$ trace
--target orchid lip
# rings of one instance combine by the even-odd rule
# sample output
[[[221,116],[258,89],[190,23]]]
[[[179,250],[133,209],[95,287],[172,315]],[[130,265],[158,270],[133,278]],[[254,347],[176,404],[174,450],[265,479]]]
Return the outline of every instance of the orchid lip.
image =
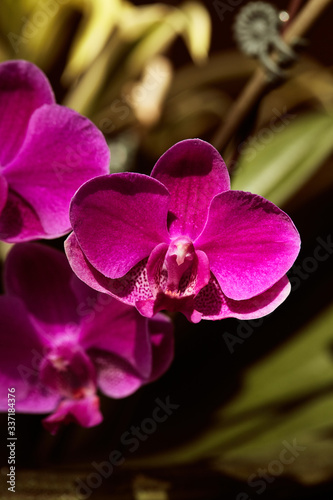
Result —
[[[41,368],[41,377],[45,385],[51,389],[56,391],[63,396],[76,399],[84,397],[92,392],[95,393],[96,389],[94,381],[95,375],[95,371],[89,358],[82,349],[68,343],[55,347],[46,357]]]

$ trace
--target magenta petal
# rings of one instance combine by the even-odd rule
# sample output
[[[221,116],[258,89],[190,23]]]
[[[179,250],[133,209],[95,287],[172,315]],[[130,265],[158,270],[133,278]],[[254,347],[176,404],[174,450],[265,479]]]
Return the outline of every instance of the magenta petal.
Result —
[[[94,268],[87,260],[81,249],[74,233],[71,233],[65,242],[65,251],[70,264],[75,274],[85,283],[95,290],[105,293],[117,298],[127,304],[134,305],[137,300],[153,298],[148,282],[146,267],[146,260],[140,262],[129,271],[123,278],[113,279],[108,278]]]
[[[231,317],[243,320],[260,318],[269,314],[277,308],[286,298],[290,292],[290,284],[286,275],[268,290],[257,296],[247,300],[242,300],[238,301],[230,299],[223,294],[217,281],[213,276],[210,282],[198,295],[194,300],[194,306],[196,310],[202,314],[202,319],[218,320]]]
[[[298,254],[300,246],[300,237],[290,218],[281,210],[272,203],[257,195],[240,191],[228,191],[216,196],[212,202],[207,223],[202,233],[195,243],[196,247],[204,251],[208,257],[211,270],[217,279],[225,295],[235,300],[245,300],[260,294],[269,288],[281,278],[287,272],[294,262]]]
[[[71,223],[82,250],[89,261],[103,275],[114,279],[124,276],[133,266],[148,256],[153,248],[162,241],[169,241],[169,236],[167,230],[167,218],[169,195],[165,187],[156,180],[142,174],[128,173],[120,173],[94,179],[82,186],[74,197],[71,206]]]
[[[44,427],[52,434],[56,434],[62,424],[66,425],[72,422],[77,423],[83,427],[89,428],[97,425],[101,423],[103,419],[103,417],[99,409],[99,399],[95,394],[81,399],[66,399],[61,402],[54,413],[43,420]]]
[[[159,313],[153,318],[148,320],[148,325],[150,333],[150,338],[152,343],[153,367],[150,377],[149,382],[154,381],[167,371],[174,357],[174,343],[173,326],[171,320],[165,315]]]
[[[82,251],[75,234],[72,232],[67,238],[64,245],[67,258],[73,271],[82,281],[95,290],[105,293],[109,293],[109,285],[112,280],[96,270],[88,261]]]
[[[18,60],[16,61],[10,61],[0,64],[0,135],[1,139],[0,148],[0,163],[3,167],[17,154],[23,142],[31,115],[38,108],[44,104],[50,104],[54,103],[54,98],[52,90],[48,81],[42,71],[33,64],[27,61]]]
[[[4,174],[12,190],[24,198],[33,208],[37,214],[46,233],[54,237],[64,234],[70,230],[70,226],[68,213],[70,201],[76,190],[86,181],[91,178],[108,172],[109,158],[109,151],[103,135],[91,122],[74,111],[54,104],[55,105],[44,105],[34,112],[31,118],[23,145],[14,159],[4,169]]]
[[[198,260],[197,265],[196,277],[194,290],[194,294],[196,294],[205,286],[209,283],[210,279],[210,266],[208,258],[206,254],[200,250],[196,250],[196,255]]]
[[[160,307],[156,312],[156,302],[154,298],[149,298],[151,299],[142,300],[138,300],[135,302],[135,306],[140,313],[144,316],[148,318],[152,318],[156,313],[158,311],[162,310],[163,308],[164,307]]]
[[[34,324],[47,334],[51,336],[57,334],[65,336],[71,334],[73,329],[72,324],[78,323],[77,305],[75,296],[70,287],[72,272],[65,256],[59,251],[38,243],[22,243],[14,246],[8,254],[5,269],[5,282],[7,294],[18,297],[23,301]]]
[[[18,195],[10,190],[9,190],[6,204],[0,215],[0,239],[10,243],[14,243],[28,241],[39,238],[45,238],[45,232],[36,213],[30,205]]]
[[[148,318],[152,318],[156,314],[161,311],[180,312],[185,315],[188,320],[195,323],[200,321],[201,317],[201,314],[196,312],[193,307],[194,295],[180,297],[180,298],[171,296],[162,292],[159,292],[155,299],[143,300],[139,300],[134,304],[140,313]]]
[[[31,386],[25,397],[16,401],[16,411],[24,413],[35,414],[48,413],[54,410],[59,402],[59,395],[52,392],[48,390],[42,385],[37,383]]]
[[[171,236],[188,236],[193,240],[200,234],[206,221],[209,206],[212,199],[217,194],[230,189],[230,182],[227,168],[222,158],[216,149],[208,143],[199,139],[188,139],[174,145],[160,157],[150,175],[163,183],[171,194],[170,202],[169,229]]]
[[[3,209],[6,204],[8,195],[8,185],[6,180],[0,173],[0,221],[1,219],[1,213]],[[1,236],[0,234],[0,238],[1,240]]]
[[[91,355],[94,360],[93,352],[97,350],[113,354],[125,360],[142,378],[146,378],[150,375],[152,367],[151,354],[151,347],[148,332],[147,323],[147,319],[140,315],[137,310],[133,307],[120,302],[112,297],[91,290],[87,298],[93,299],[85,303],[96,304],[92,309],[94,316],[92,316],[90,308],[90,316],[86,318],[82,317],[80,343]],[[101,352],[97,356],[101,358]]]
[[[0,383],[2,388],[15,388],[15,407],[17,411],[23,411],[29,413],[40,413],[52,411],[60,397],[44,390],[39,381],[39,365],[47,345],[45,341],[36,331],[30,321],[26,310],[22,302],[17,298],[2,296],[0,300],[1,331],[0,342]],[[0,411],[8,411],[7,392],[1,390]]]
[[[101,351],[90,350],[90,355],[93,360],[97,370],[98,376],[97,385],[103,393],[108,396],[114,398],[123,398],[133,393],[140,388],[143,384],[147,383],[148,380],[134,370],[130,363],[121,357]]]
[[[165,256],[168,250],[168,245],[164,243],[160,243],[160,244],[156,246],[150,254],[147,263],[147,276],[150,288],[152,291],[155,298],[157,294],[165,285],[167,278],[164,274],[162,278],[162,268]],[[141,300],[145,299],[142,296]]]

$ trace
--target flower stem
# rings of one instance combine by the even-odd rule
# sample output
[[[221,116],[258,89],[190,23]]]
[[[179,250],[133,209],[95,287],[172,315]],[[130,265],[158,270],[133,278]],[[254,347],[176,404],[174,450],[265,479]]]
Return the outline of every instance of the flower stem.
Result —
[[[269,84],[270,83],[263,69],[259,67],[254,74],[232,106],[224,122],[216,133],[212,140],[212,144],[219,150],[223,150],[226,147],[238,128],[244,121],[247,116],[255,106]],[[301,37],[307,32],[324,10],[333,0],[309,0],[308,2],[286,29],[283,35],[285,42],[290,45],[296,39]]]
[[[282,32],[284,32],[290,24],[296,15],[300,8],[302,3],[305,0],[290,0],[289,4],[286,10],[289,15],[289,19],[284,25],[282,29]]]

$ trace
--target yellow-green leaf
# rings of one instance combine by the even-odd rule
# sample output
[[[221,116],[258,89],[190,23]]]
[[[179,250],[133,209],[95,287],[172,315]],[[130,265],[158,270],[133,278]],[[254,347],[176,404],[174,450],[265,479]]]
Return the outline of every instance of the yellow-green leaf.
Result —
[[[333,114],[313,113],[297,118],[292,115],[284,114],[275,109],[275,115],[267,127],[262,128],[255,137],[251,138],[241,145],[242,153],[239,164],[232,181],[232,188],[256,193],[265,197],[278,205],[282,205],[294,195],[309,179],[320,166],[333,149]]]
[[[184,33],[184,37],[188,47],[188,49],[194,61],[200,63],[206,59],[210,45],[211,33],[211,21],[208,13],[205,7],[200,2],[186,2],[181,8],[184,13],[185,13],[188,20],[186,28]]]

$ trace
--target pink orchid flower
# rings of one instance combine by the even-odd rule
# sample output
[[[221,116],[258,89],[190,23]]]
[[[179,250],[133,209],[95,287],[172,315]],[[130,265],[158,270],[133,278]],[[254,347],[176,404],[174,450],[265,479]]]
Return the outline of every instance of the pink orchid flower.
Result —
[[[120,302],[111,297],[92,290],[76,277],[71,270],[65,255],[59,251],[37,243],[21,243],[12,247],[5,264],[5,295],[0,297],[0,311],[2,326],[0,341],[0,379],[2,387],[15,388],[15,411],[26,413],[52,413],[42,423],[52,434],[56,433],[60,425],[73,421],[85,427],[95,426],[102,421],[96,389],[113,398],[122,398],[131,394],[143,385],[155,380],[167,370],[173,358],[173,335],[171,321],[161,313],[153,319],[145,318],[134,308]],[[7,392],[2,391],[0,411],[8,411]]]
[[[9,242],[20,242],[40,238],[51,239],[67,233],[71,230],[68,214],[70,201],[76,190],[89,179],[109,172],[109,150],[103,135],[89,120],[70,109],[56,104],[51,86],[42,71],[30,62],[19,60],[0,63],[0,239]]]
[[[257,195],[246,192],[230,190],[229,176],[225,163],[215,148],[200,139],[190,139],[178,143],[169,149],[157,162],[150,176],[134,173],[121,173],[104,176],[87,182],[78,190],[71,203],[70,216],[73,232],[68,238],[65,245],[67,255],[72,268],[78,277],[94,289],[107,293],[128,304],[135,305],[143,316],[152,317],[160,310],[180,311],[192,322],[208,319],[215,320],[230,317],[249,319],[265,316],[283,302],[290,292],[290,284],[286,274],[298,255],[300,246],[299,234],[289,216],[272,203]]]

